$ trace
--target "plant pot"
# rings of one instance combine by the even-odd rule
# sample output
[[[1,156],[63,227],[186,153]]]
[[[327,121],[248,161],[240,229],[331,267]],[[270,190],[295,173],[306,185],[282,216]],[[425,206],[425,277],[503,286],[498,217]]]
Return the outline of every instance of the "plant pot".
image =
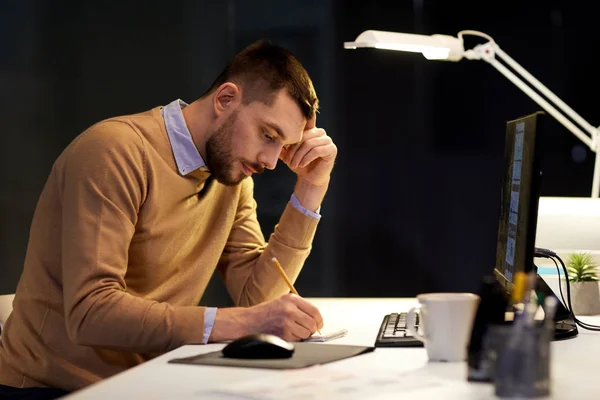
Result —
[[[570,290],[571,302],[573,309],[573,311],[576,316],[581,315],[595,315],[600,314],[600,287],[598,281],[585,281],[581,282],[570,282]],[[562,285],[563,294],[565,297],[565,301],[567,296],[565,282],[563,279],[561,283]]]

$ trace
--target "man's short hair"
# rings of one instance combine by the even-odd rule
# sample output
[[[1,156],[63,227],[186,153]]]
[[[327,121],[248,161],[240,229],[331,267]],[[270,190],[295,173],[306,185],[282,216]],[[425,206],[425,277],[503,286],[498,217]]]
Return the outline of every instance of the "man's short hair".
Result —
[[[318,110],[319,102],[312,82],[307,72],[299,61],[287,50],[268,41],[261,40],[247,47],[237,54],[214,81],[203,97],[213,92],[225,82],[231,82],[242,85],[243,90],[242,101],[245,105],[255,101],[260,101],[269,106],[273,104],[276,95],[282,88],[286,88],[288,92],[298,105],[303,115],[307,120],[312,118]]]

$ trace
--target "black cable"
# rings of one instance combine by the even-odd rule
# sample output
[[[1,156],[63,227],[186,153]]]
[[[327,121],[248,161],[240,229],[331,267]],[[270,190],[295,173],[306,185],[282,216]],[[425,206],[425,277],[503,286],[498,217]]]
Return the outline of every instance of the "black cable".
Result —
[[[561,297],[563,303],[572,316],[575,323],[584,329],[594,331],[600,331],[600,326],[589,324],[578,319],[573,311],[570,294],[570,285],[568,277],[568,271],[562,259],[554,252],[548,249],[535,247],[534,257],[538,257],[551,259],[554,263],[557,269],[558,275],[558,284]],[[562,289],[561,280],[560,269],[556,260],[557,258],[564,270],[567,295],[567,302],[565,301]]]
[[[562,293],[560,277],[560,269],[558,265],[554,259],[558,259],[563,269],[565,276],[565,281],[567,292],[568,308],[565,302],[565,305],[572,316],[575,323],[584,329],[594,331],[600,331],[600,326],[589,324],[578,319],[575,314],[572,307],[570,293],[570,285],[568,277],[568,271],[563,261],[558,255],[554,254],[553,256],[547,257],[553,260],[557,268],[558,276],[559,281],[558,281],[560,293],[564,303],[564,298]]]
[[[541,258],[546,258],[552,260],[555,265],[557,269],[558,275],[558,287],[562,302],[569,312],[572,314],[570,303],[570,288],[567,283],[567,295],[569,299],[569,303],[565,300],[564,296],[560,279],[561,279],[560,274],[560,270],[558,264],[555,259],[556,258],[560,259],[557,254],[552,251],[548,249],[536,247],[534,253],[534,257]]]
[[[558,273],[558,285],[561,298],[562,302],[565,306],[565,308],[568,304],[564,297],[562,289],[560,272],[560,268],[557,262],[554,258],[550,257],[548,258],[554,263]],[[570,311],[572,310],[568,309],[569,312],[572,312]]]
[[[548,249],[543,248],[535,247],[534,252],[534,257],[540,257],[545,258],[558,257],[558,255],[554,252]]]

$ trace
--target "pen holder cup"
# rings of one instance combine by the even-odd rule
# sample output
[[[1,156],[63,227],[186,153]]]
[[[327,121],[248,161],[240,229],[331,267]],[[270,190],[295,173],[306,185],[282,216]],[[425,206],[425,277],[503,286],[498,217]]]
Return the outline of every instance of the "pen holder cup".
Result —
[[[550,392],[551,375],[550,370],[550,339],[552,335],[552,329],[544,326],[529,326],[498,325],[490,327],[488,348],[490,359],[493,363],[496,396],[506,398],[531,398],[548,396]]]

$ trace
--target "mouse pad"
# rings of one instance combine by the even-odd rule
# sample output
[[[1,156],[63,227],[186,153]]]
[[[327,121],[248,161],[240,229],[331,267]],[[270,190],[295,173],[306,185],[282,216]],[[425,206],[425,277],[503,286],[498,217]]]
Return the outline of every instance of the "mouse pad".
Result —
[[[291,358],[283,359],[241,359],[227,358],[223,357],[222,352],[218,351],[184,358],[173,359],[168,362],[170,363],[223,366],[242,367],[274,369],[294,369],[308,367],[314,365],[327,363],[347,358],[374,351],[374,347],[355,346],[345,345],[306,343],[302,342],[300,343],[294,343],[295,347],[295,351]]]

